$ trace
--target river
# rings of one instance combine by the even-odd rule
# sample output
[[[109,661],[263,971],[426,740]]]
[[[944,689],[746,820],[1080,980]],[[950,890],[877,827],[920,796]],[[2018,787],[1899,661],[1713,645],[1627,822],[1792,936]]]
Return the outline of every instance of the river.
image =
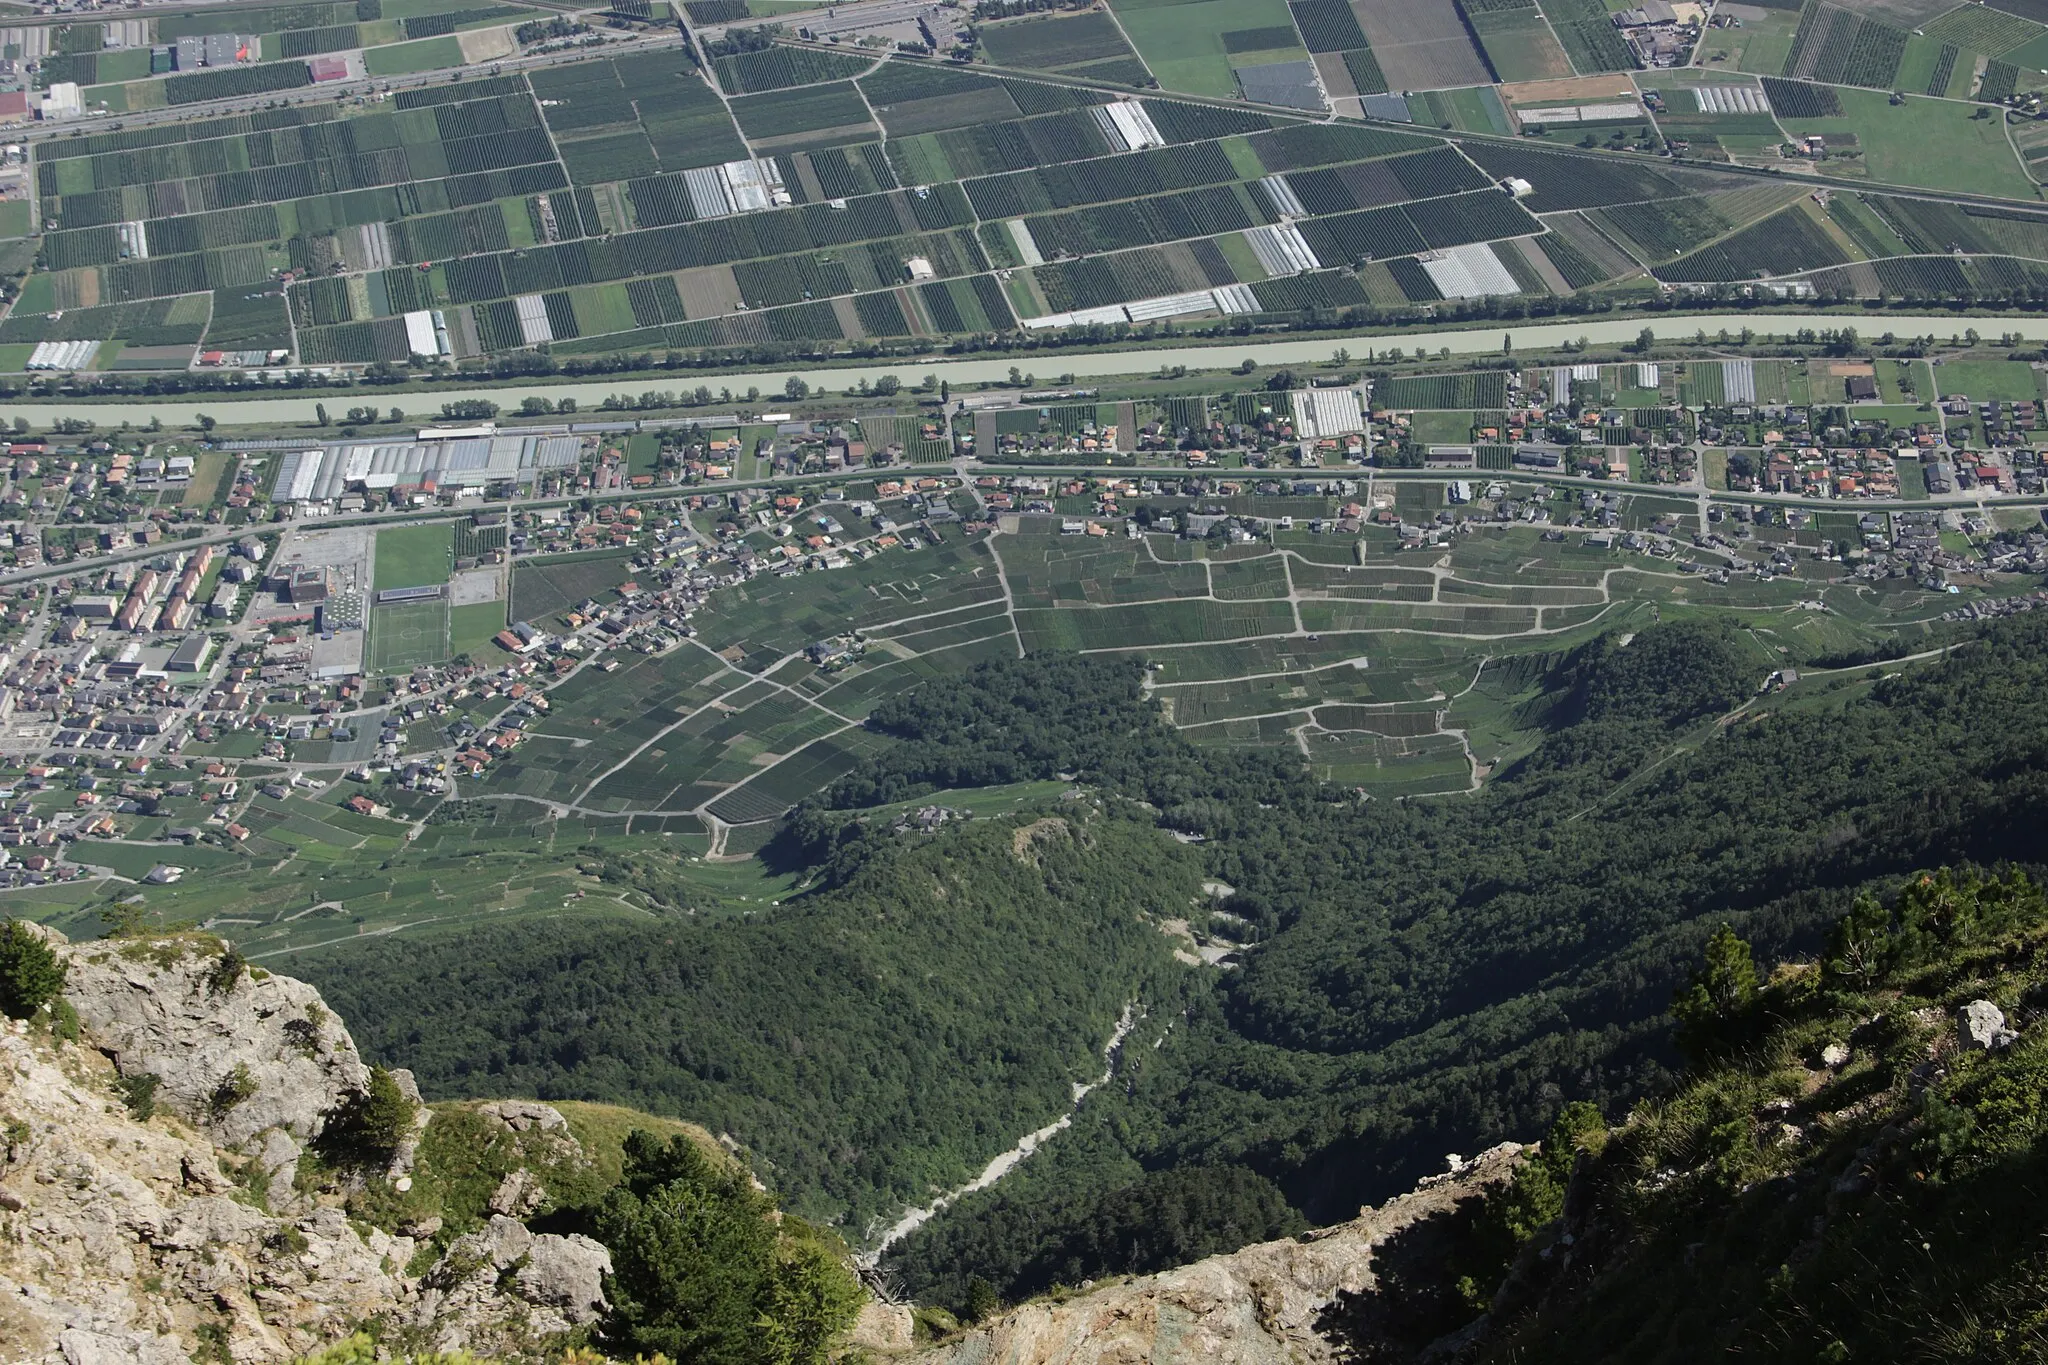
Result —
[[[1135,1003],[1126,1006],[1103,1051],[1105,1070],[1094,1081],[1073,1083],[1070,1108],[1055,1121],[1023,1137],[1010,1149],[991,1160],[974,1179],[938,1197],[925,1206],[905,1212],[871,1247],[856,1258],[863,1267],[872,1269],[891,1245],[907,1236],[960,1197],[993,1186],[1053,1136],[1071,1126],[1072,1117],[1090,1092],[1113,1079],[1120,1049],[1140,1017]]]
[[[759,386],[772,406],[792,375],[817,388],[841,390],[890,375],[913,385],[929,373],[959,389],[1006,380],[1013,365],[1032,373],[1041,385],[1064,373],[1080,379],[1151,373],[1162,367],[1225,370],[1247,357],[1266,367],[1322,363],[1341,347],[1362,363],[1368,349],[1399,347],[1411,355],[1448,349],[1454,357],[1500,353],[1504,333],[1518,350],[1549,352],[1581,337],[1604,347],[1631,341],[1646,327],[1667,344],[1752,327],[1760,341],[1801,329],[1853,324],[1865,335],[1950,336],[1971,327],[1990,335],[2013,333],[2031,341],[2048,340],[2048,317],[1957,317],[1845,311],[1826,313],[1762,312],[1571,320],[1537,325],[1493,324],[1428,332],[1409,331],[1093,353],[1015,353],[968,359],[913,359],[862,367],[722,373],[679,371],[659,377],[543,381],[521,386],[383,394],[373,387],[296,391],[290,396],[242,398],[216,395],[117,403],[19,402],[0,406],[0,421],[22,416],[40,431],[58,418],[85,416],[104,427],[160,421],[168,427],[196,427],[201,413],[238,426],[278,427],[316,422],[316,405],[326,404],[332,414],[357,401],[400,406],[425,420],[447,402],[481,398],[512,408],[523,397],[572,398],[593,421],[599,404],[610,395],[684,391],[706,384],[740,391]]]

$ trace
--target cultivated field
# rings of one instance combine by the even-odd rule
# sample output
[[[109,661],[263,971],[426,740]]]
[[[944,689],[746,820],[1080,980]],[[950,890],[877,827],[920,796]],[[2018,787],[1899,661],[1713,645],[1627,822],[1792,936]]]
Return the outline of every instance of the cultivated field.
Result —
[[[184,370],[199,349],[289,351],[303,364],[363,366],[411,359],[404,315],[438,309],[458,366],[541,346],[562,357],[836,350],[868,342],[979,337],[1051,315],[1081,314],[1100,326],[1373,323],[1442,301],[1419,256],[1464,245],[1536,237],[1500,259],[1523,297],[1602,289],[1734,241],[1687,276],[1731,282],[1798,269],[1862,296],[1917,297],[1940,282],[1920,268],[1860,269],[1862,260],[1908,254],[1846,224],[1833,252],[1770,250],[1764,236],[1735,237],[1765,215],[1722,209],[1743,188],[1697,164],[1730,160],[1789,179],[1998,196],[2038,208],[2034,171],[2048,162],[2048,132],[1991,113],[2048,62],[2048,26],[1982,5],[1953,8],[1916,37],[1895,6],[1769,8],[1704,38],[1697,69],[1638,73],[1601,1],[1114,0],[1111,9],[1007,18],[983,24],[979,65],[781,44],[696,58],[680,47],[633,48],[396,92],[373,104],[316,100],[130,128],[102,122],[34,146],[35,204],[0,204],[0,241],[44,222],[17,305],[0,323],[0,358],[19,365],[41,341],[100,340],[106,366]],[[428,65],[492,28],[499,6],[353,21],[374,70]],[[2024,296],[2035,287],[2035,258],[2001,247],[2005,262],[1955,265],[1979,295]],[[1384,93],[1404,94],[1412,128],[1302,121],[1327,96],[1348,116]],[[1247,235],[1288,221],[1308,251],[1262,260]],[[1634,112],[1637,87],[1669,94],[1656,118]],[[1787,135],[1826,139],[1820,158],[1783,152]],[[1519,205],[1489,181],[1509,173],[1535,187]],[[247,82],[278,65],[258,65],[192,74]],[[1684,141],[1694,165],[1661,159],[1662,138]],[[74,47],[65,57],[118,62],[134,54]],[[1579,120],[1583,108],[1623,101],[1630,109]],[[234,12],[284,22],[302,8]],[[1300,105],[1229,104],[1246,92]]]

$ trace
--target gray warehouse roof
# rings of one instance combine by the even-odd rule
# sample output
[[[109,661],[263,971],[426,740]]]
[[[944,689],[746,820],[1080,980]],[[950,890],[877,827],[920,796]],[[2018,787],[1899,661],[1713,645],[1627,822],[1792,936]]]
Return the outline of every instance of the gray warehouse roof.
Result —
[[[446,441],[342,444],[288,453],[282,458],[273,496],[282,501],[333,499],[348,488],[388,489],[399,484],[421,484],[430,480],[442,487],[480,487],[496,481],[527,477],[537,471],[575,466],[580,454],[581,440],[573,436],[500,435]]]

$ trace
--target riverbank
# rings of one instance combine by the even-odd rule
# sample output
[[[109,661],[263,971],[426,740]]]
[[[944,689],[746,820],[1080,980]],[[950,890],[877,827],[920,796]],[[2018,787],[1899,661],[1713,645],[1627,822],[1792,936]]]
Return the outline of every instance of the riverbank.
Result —
[[[1581,340],[1605,348],[1632,342],[1646,329],[1665,345],[1689,343],[1700,333],[1754,331],[1749,350],[1766,350],[1773,340],[1805,330],[1847,326],[1905,336],[1950,336],[1972,327],[2015,335],[2029,341],[2048,341],[2048,316],[1987,319],[1960,315],[1901,315],[1846,309],[1837,312],[1789,314],[1769,311],[1574,320],[1520,327],[1495,323],[1430,331],[1393,331],[1376,335],[1323,334],[1288,340],[1082,353],[1053,351],[962,359],[920,358],[848,368],[801,368],[712,375],[684,370],[657,377],[539,380],[523,386],[435,390],[403,395],[435,404],[415,417],[434,421],[439,405],[481,399],[511,409],[525,396],[575,400],[583,418],[597,421],[600,404],[616,395],[632,401],[645,393],[686,392],[705,382],[740,392],[757,386],[773,406],[792,377],[816,389],[844,390],[892,377],[909,386],[929,374],[957,389],[1007,382],[1012,369],[1026,369],[1043,385],[1060,373],[1078,380],[1153,374],[1163,368],[1224,372],[1247,359],[1266,367],[1323,364],[1340,346],[1362,364],[1368,352],[1397,347],[1410,356],[1448,352],[1452,358],[1502,354],[1504,335],[1516,351],[1552,352]],[[277,428],[315,424],[322,406],[332,414],[353,402],[388,404],[392,396],[367,385],[238,398],[220,393],[128,402],[28,401],[0,404],[0,422],[23,418],[40,431],[61,418],[86,418],[102,427],[147,426],[153,419],[170,428],[194,428],[205,414],[223,425]]]

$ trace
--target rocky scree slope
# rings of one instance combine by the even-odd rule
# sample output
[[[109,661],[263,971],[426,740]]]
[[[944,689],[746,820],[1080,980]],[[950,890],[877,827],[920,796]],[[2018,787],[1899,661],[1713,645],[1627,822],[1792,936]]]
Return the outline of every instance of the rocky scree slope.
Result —
[[[394,1344],[520,1356],[601,1314],[609,1254],[590,1238],[533,1233],[520,1221],[543,1197],[523,1170],[507,1175],[476,1230],[437,1246],[438,1218],[390,1233],[353,1218],[343,1206],[350,1182],[406,1192],[419,1139],[430,1118],[405,1072],[375,1075],[312,986],[250,967],[215,939],[184,935],[72,944],[42,929],[68,967],[64,993],[80,1027],[0,1020],[0,1361],[57,1365],[184,1365],[193,1358],[231,1359],[241,1365],[288,1360],[376,1319]],[[405,1127],[372,1168],[338,1169],[328,1162],[375,1093],[396,1088]],[[561,1115],[546,1105],[507,1100],[473,1111],[565,1163],[583,1158]]]

